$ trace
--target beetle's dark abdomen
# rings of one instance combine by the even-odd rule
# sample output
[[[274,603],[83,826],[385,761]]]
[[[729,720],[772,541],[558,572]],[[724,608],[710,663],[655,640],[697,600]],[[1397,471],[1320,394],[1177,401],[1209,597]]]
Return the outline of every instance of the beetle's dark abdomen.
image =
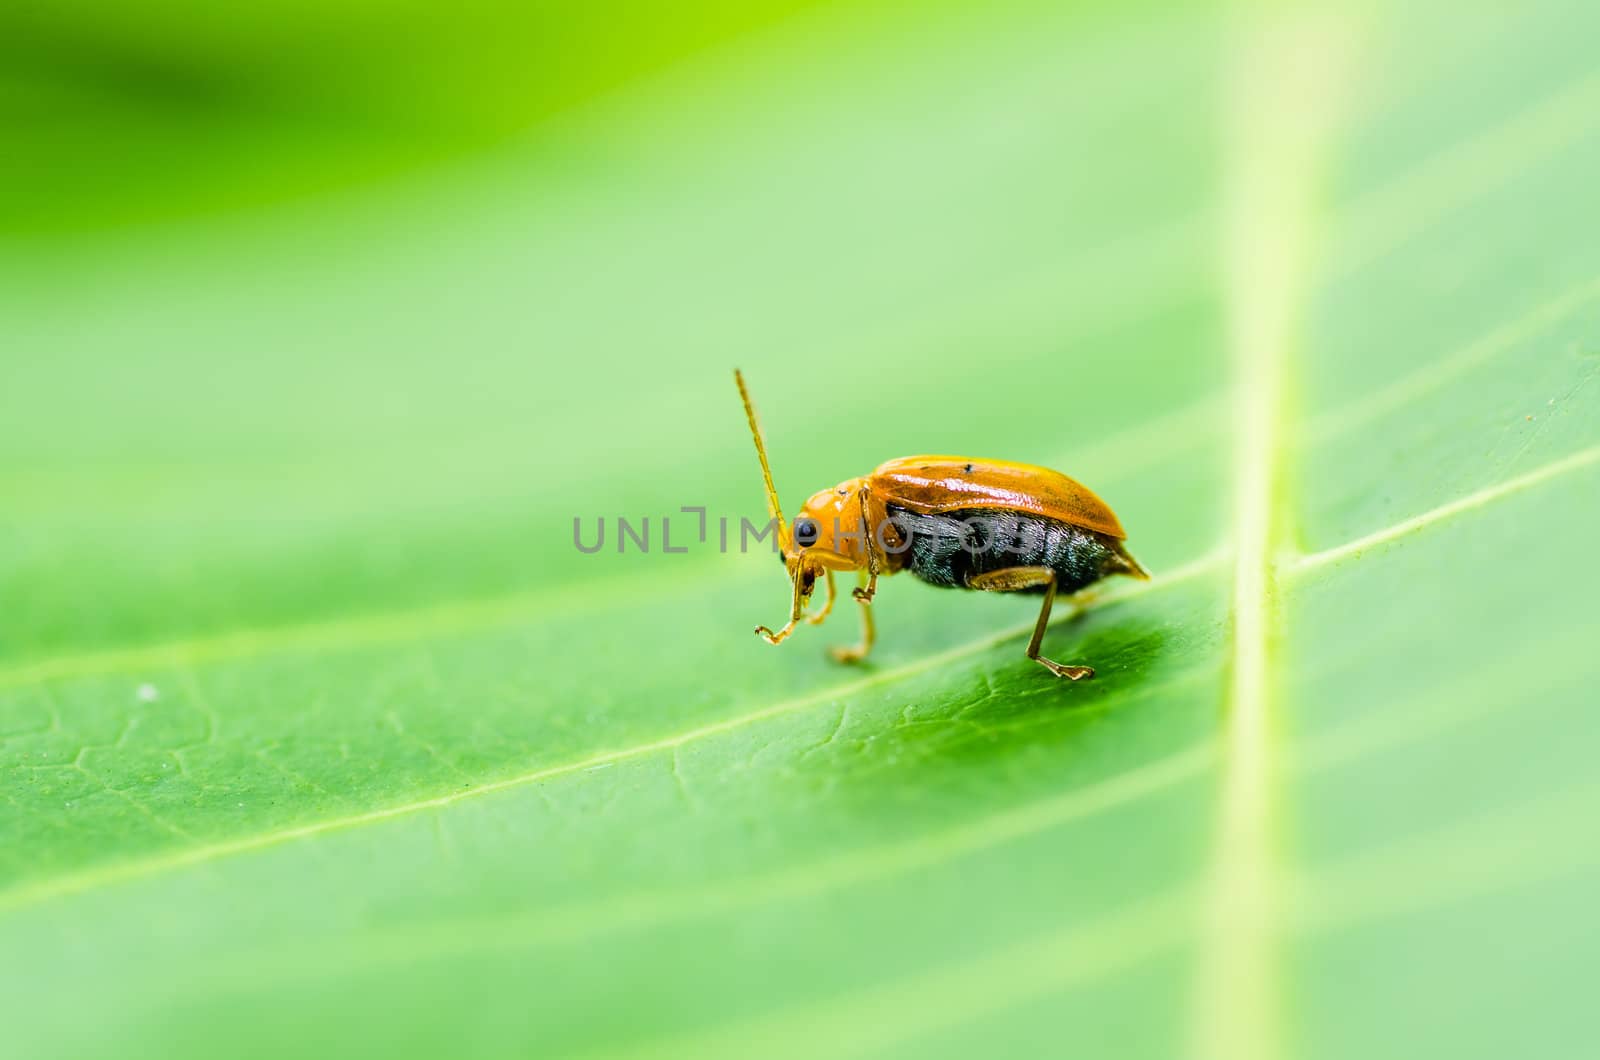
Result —
[[[892,524],[910,541],[899,557],[906,570],[936,586],[966,588],[972,576],[1016,567],[1045,566],[1056,571],[1058,592],[1073,593],[1111,574],[1132,572],[1129,562],[1116,538],[1054,519],[1016,511],[978,508],[924,515],[891,505],[886,508]],[[1025,592],[1044,592],[1042,586]]]

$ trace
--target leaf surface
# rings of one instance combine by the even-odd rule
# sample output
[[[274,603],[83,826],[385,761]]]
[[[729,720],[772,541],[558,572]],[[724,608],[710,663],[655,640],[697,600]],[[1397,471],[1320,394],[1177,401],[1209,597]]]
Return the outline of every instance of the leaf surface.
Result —
[[[1600,94],[1576,10],[1532,8],[1505,25],[1451,14],[1338,13],[1288,30],[1341,53],[1318,77],[1327,120],[1298,122],[1311,89],[1248,66],[1281,27],[1196,12],[1135,20],[1020,6],[932,14],[909,37],[887,12],[831,8],[749,37],[547,123],[529,143],[364,199],[88,242],[1,262],[9,345],[0,485],[8,504],[0,627],[0,1020],[17,1055],[430,1055],[974,1055],[1491,1056],[1554,1053],[1584,1039],[1599,857],[1581,838],[1595,811],[1594,534],[1600,527],[1600,246],[1589,202],[1600,165]],[[1097,667],[1092,683],[1054,683],[1021,655],[1034,603],[885,582],[871,666],[832,667],[821,646],[855,636],[850,605],[774,652],[749,635],[787,604],[770,555],[716,551],[717,517],[757,514],[760,485],[727,369],[738,363],[756,391],[785,504],[904,452],[972,452],[1061,467],[1113,504],[1154,582],[1119,585],[1051,627],[1045,653]],[[577,551],[572,526],[650,517],[651,551]],[[707,544],[681,505],[709,508]],[[661,549],[664,515],[684,554]]]

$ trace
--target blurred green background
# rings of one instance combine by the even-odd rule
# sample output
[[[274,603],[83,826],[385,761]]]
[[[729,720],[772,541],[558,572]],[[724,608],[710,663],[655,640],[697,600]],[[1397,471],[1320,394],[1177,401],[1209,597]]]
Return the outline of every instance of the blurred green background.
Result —
[[[1504,1056],[1581,1054],[1592,1040],[1586,992],[1600,949],[1589,902],[1600,868],[1593,842],[1595,530],[1600,530],[1600,96],[1592,9],[1558,2],[1507,9],[1007,3],[253,3],[221,12],[182,0],[128,6],[77,0],[0,11],[0,868],[0,1026],[16,1056],[531,1055]],[[761,514],[760,482],[731,379],[736,364],[750,377],[785,504],[909,452],[955,452],[1055,465],[1111,502],[1156,581],[1054,625],[1045,654],[1097,666],[1094,683],[1058,686],[1020,657],[1033,604],[886,582],[873,663],[840,671],[821,648],[855,636],[850,607],[774,652],[749,632],[782,619],[787,587],[770,556],[661,551],[661,519],[689,504],[732,519]],[[652,522],[649,553],[615,550],[615,517]],[[599,555],[573,548],[573,519],[610,524]],[[1263,696],[1240,691],[1255,646],[1265,659]],[[1249,563],[1267,571],[1269,596],[1240,597]]]

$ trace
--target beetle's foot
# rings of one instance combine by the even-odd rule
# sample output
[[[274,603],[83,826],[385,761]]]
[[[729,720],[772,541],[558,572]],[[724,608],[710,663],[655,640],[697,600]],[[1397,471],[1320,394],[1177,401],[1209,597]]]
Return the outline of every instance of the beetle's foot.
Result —
[[[854,599],[863,603],[870,603],[874,595],[873,591],[860,587],[853,589],[852,594]]]
[[[1091,667],[1060,664],[1046,658],[1040,657],[1034,660],[1058,676],[1073,681],[1077,681],[1094,677],[1094,671]]]
[[[757,626],[754,631],[756,635],[761,636],[768,644],[778,644],[783,639],[769,628],[764,626]]]
[[[869,649],[864,646],[857,645],[848,647],[842,646],[831,646],[829,652],[834,661],[843,664],[853,664],[862,662],[866,658]]]

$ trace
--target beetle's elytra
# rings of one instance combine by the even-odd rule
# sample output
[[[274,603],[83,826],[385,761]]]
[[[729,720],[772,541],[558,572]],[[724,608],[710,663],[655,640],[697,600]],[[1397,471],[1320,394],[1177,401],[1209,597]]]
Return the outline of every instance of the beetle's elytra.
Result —
[[[875,642],[871,605],[879,578],[904,570],[933,585],[982,591],[1043,593],[1043,604],[1025,655],[1056,675],[1076,681],[1094,675],[1090,666],[1060,664],[1039,654],[1056,591],[1072,593],[1115,573],[1146,579],[1149,575],[1122,545],[1126,536],[1115,514],[1099,497],[1075,480],[1047,468],[999,460],[927,455],[891,459],[869,474],[812,495],[790,526],[784,522],[757,416],[741,373],[734,372],[761,464],[770,518],[776,522],[778,545],[793,587],[788,622],[775,632],[762,625],[755,631],[773,645],[783,642],[801,621],[819,625],[830,613],[835,597],[834,571],[858,571],[860,585],[852,593],[860,606],[864,633],[858,646],[831,649],[841,663],[862,660]],[[809,615],[805,609],[819,576],[826,582],[826,599],[820,611]]]

